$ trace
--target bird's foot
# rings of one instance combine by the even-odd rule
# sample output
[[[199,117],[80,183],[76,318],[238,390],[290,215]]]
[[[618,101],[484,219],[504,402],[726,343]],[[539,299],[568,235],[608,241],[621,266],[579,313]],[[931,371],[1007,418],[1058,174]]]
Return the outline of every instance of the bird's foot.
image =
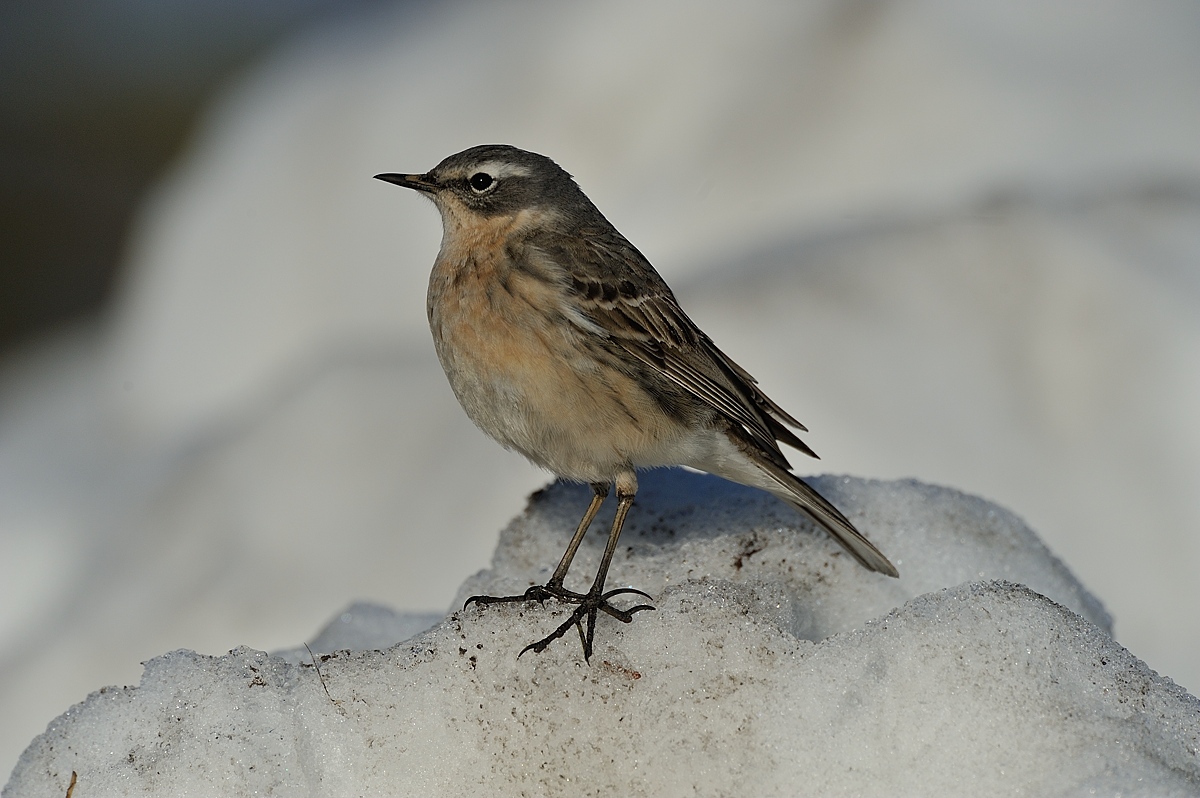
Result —
[[[635,594],[650,598],[648,594],[632,588],[622,588],[602,593],[589,593],[578,597],[578,606],[567,619],[549,635],[524,647],[518,657],[531,650],[537,653],[542,652],[554,641],[564,636],[569,629],[573,627],[578,631],[585,659],[588,663],[592,654],[595,626],[598,613],[602,611],[624,623],[631,623],[634,614],[640,611],[655,609],[649,605],[640,605],[624,610],[617,608],[608,602],[611,597],[622,594]]]
[[[591,591],[585,595],[568,590],[560,585],[548,584],[531,587],[522,594],[498,597],[482,595],[469,597],[463,608],[473,603],[479,604],[506,603],[529,601],[544,603],[546,599],[553,598],[566,603],[579,604],[569,617],[549,635],[525,647],[518,655],[518,657],[531,650],[537,653],[544,651],[554,641],[564,636],[569,629],[574,627],[578,630],[585,660],[589,662],[593,651],[595,624],[599,612],[603,612],[624,623],[630,623],[635,613],[645,610],[654,610],[652,606],[644,604],[623,610],[609,603],[609,599],[617,595],[633,594],[652,599],[647,593],[633,588],[619,588],[607,592]]]

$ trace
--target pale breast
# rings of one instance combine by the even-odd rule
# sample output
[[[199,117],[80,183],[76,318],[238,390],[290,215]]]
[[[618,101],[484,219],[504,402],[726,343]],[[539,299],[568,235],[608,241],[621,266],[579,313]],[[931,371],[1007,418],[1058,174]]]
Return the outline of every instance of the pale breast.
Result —
[[[497,441],[560,475],[589,482],[609,480],[629,464],[658,465],[662,450],[685,432],[661,413],[654,400],[636,381],[606,365],[587,340],[590,333],[569,321],[569,300],[562,285],[513,266],[504,256],[481,258],[479,253],[504,251],[477,239],[472,247],[444,247],[431,276],[428,299],[429,318],[437,353],[455,394],[470,418]]]

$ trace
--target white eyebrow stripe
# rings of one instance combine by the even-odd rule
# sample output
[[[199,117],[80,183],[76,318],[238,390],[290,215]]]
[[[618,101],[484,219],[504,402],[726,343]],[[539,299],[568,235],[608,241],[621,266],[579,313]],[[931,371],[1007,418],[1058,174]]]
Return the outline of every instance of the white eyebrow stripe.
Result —
[[[479,165],[477,171],[481,171],[491,175],[496,178],[517,177],[528,177],[532,174],[527,167],[515,164],[509,162],[496,160],[485,162]]]

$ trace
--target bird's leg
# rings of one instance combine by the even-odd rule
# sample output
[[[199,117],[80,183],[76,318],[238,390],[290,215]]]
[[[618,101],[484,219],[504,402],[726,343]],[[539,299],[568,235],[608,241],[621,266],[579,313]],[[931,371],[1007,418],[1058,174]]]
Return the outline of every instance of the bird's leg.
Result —
[[[618,476],[616,484],[618,505],[604,553],[592,586],[587,594],[564,600],[578,601],[579,605],[565,622],[548,636],[525,647],[520,654],[531,650],[537,653],[544,651],[553,641],[563,636],[570,628],[575,627],[579,632],[585,660],[589,660],[592,653],[596,619],[598,612],[602,611],[625,623],[630,623],[635,612],[655,609],[648,605],[639,605],[626,610],[620,610],[609,603],[610,597],[631,593],[650,598],[648,594],[632,588],[621,588],[604,593],[604,584],[613,558],[626,516],[633,502],[637,488],[636,477],[632,470]],[[564,575],[578,542],[574,538],[560,567]],[[554,582],[553,578],[546,587],[547,591]],[[582,624],[586,617],[586,631]],[[557,592],[550,594],[562,598]],[[591,520],[585,515],[585,521]]]
[[[576,602],[582,599],[582,595],[565,589],[563,584],[573,559],[587,532],[609,491],[608,483],[592,483],[593,497],[570,542],[559,564],[546,585],[533,585],[522,594],[510,596],[493,596],[479,595],[468,598],[463,607],[473,604],[507,603],[534,600],[542,602],[551,597],[570,602]]]
[[[566,576],[573,559],[587,532],[609,491],[608,483],[591,483],[594,495],[569,544],[559,564],[545,587],[549,591],[562,590]]]

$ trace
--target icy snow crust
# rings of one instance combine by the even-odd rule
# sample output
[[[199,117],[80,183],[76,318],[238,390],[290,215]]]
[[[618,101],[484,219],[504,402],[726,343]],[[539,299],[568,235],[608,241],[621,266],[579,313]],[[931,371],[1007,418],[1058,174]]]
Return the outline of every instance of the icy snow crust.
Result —
[[[900,581],[866,573],[805,521],[774,500],[706,476],[672,471],[646,474],[613,576],[651,591],[657,607],[628,625],[602,619],[590,666],[570,635],[540,655],[515,656],[522,645],[556,625],[563,609],[548,605],[498,605],[455,612],[428,631],[385,650],[338,651],[301,664],[243,647],[217,658],[180,650],[148,662],[140,686],[101,690],[57,719],[23,755],[4,796],[63,795],[72,771],[79,773],[77,795],[463,795],[632,795],[963,794],[980,790],[1038,794],[1195,795],[1200,787],[1200,702],[1148,668],[1108,636],[1104,611],[1018,519],[983,500],[909,481],[889,483],[826,477],[814,481],[898,563]],[[504,533],[492,569],[473,578],[462,590],[520,590],[552,566],[587,497],[585,488],[557,484],[538,494]],[[419,621],[358,607],[339,618],[366,645]],[[601,543],[595,533],[577,559],[575,578],[584,583]]]
[[[880,616],[919,594],[971,581],[1003,579],[1025,584],[1084,616],[1111,634],[1111,618],[1019,518],[985,500],[911,480],[887,482],[828,476],[812,478],[809,482],[838,506],[886,553],[902,573],[899,580],[866,573],[812,521],[765,493],[711,476],[673,468],[644,473],[635,508],[629,515],[606,586],[633,586],[657,596],[669,586],[700,579],[763,583],[775,590],[779,623],[798,637],[817,641]],[[558,559],[592,492],[584,485],[558,484],[534,495],[527,512],[503,530],[492,567],[467,580],[456,597],[455,607],[473,594],[514,594],[548,579]],[[593,530],[576,557],[567,585],[585,590],[599,562],[614,507],[611,501],[593,523]]]

